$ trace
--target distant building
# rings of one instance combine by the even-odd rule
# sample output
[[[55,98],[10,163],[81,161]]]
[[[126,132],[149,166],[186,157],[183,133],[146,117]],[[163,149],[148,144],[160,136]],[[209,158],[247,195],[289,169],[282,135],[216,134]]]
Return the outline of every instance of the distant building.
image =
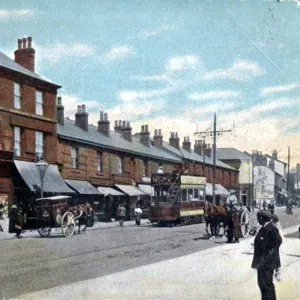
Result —
[[[238,182],[239,182],[237,193],[239,200],[243,205],[250,206],[252,205],[253,182],[252,177],[253,179],[252,166],[252,157],[249,153],[240,151],[234,148],[217,148],[216,153],[217,159],[238,170],[239,172],[239,178]]]

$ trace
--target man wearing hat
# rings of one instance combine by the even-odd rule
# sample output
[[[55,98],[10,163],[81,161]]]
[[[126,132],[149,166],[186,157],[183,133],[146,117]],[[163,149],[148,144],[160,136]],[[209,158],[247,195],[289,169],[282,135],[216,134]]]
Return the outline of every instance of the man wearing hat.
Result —
[[[251,267],[254,269],[257,269],[257,275],[258,285],[260,289],[262,297],[262,300],[276,300],[276,296],[275,289],[273,282],[273,275],[275,269],[280,268],[281,264],[280,263],[279,248],[282,242],[282,239],[276,226],[271,221],[271,215],[270,211],[262,210],[257,213],[257,218],[259,223],[262,227],[257,234],[254,241],[254,255]]]
[[[235,192],[234,190],[230,190],[230,195],[227,197],[226,202],[226,216],[227,236],[227,243],[231,243],[233,242],[235,223],[235,205],[237,205],[237,198],[234,194]],[[238,238],[236,241],[238,242]]]

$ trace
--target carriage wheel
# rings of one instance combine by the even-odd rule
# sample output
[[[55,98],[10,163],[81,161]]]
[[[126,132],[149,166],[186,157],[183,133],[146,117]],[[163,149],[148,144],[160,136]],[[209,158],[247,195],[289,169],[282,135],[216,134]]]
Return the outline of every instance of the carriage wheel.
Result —
[[[73,213],[69,212],[66,212],[63,216],[61,222],[61,224],[62,232],[65,237],[69,237],[73,235],[75,230],[75,221]]]
[[[248,210],[244,210],[241,215],[240,221],[241,231],[243,237],[247,237],[249,235],[250,227],[250,214]]]
[[[38,224],[38,231],[41,237],[47,237],[49,236],[51,232],[51,228],[50,221],[49,219],[43,219],[45,220],[40,220]]]

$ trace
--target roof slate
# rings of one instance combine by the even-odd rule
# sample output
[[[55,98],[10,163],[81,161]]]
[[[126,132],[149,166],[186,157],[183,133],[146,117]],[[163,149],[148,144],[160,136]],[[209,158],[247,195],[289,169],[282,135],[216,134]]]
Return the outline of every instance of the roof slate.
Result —
[[[60,86],[42,77],[34,72],[31,71],[23,67],[10,58],[6,55],[0,51],[0,66],[13,71],[29,76],[42,81],[45,82],[49,83],[53,85]]]
[[[175,148],[168,143],[167,142],[163,142],[163,146],[166,150],[171,152],[174,153],[182,158],[183,157],[186,159],[195,161],[204,163],[204,156],[198,154],[192,150],[190,152],[182,148],[179,149]],[[217,159],[216,162],[216,166],[222,167],[224,168],[236,170],[236,169],[224,163]],[[205,163],[208,164],[213,165],[213,159],[207,156],[205,156]]]
[[[92,144],[100,147],[104,147],[118,150],[122,149],[123,151],[138,154],[138,155],[150,157],[158,159],[168,160],[174,162],[181,162],[181,159],[171,153],[162,150],[155,147],[150,143],[148,147],[140,143],[139,139],[133,136],[132,138],[132,142],[126,140],[122,137],[120,133],[110,130],[110,137],[108,137],[98,131],[96,126],[92,125],[89,125],[88,132],[75,125],[75,121],[66,118],[64,124],[65,125],[57,124],[57,135],[61,138],[72,140],[88,144]]]
[[[253,157],[249,154],[245,152],[242,152],[234,148],[217,148],[216,153],[216,157],[220,160],[251,160],[252,158]]]

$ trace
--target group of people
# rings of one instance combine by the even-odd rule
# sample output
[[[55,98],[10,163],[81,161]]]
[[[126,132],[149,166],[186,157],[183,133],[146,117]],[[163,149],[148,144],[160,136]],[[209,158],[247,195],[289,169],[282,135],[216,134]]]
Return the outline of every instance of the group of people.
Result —
[[[117,218],[118,216],[120,226],[122,227],[124,226],[124,222],[126,215],[126,209],[123,203],[122,203],[118,206],[117,211]],[[135,221],[137,226],[140,226],[141,222],[141,216],[143,212],[140,206],[141,205],[136,205],[136,209],[135,207],[134,212]]]

